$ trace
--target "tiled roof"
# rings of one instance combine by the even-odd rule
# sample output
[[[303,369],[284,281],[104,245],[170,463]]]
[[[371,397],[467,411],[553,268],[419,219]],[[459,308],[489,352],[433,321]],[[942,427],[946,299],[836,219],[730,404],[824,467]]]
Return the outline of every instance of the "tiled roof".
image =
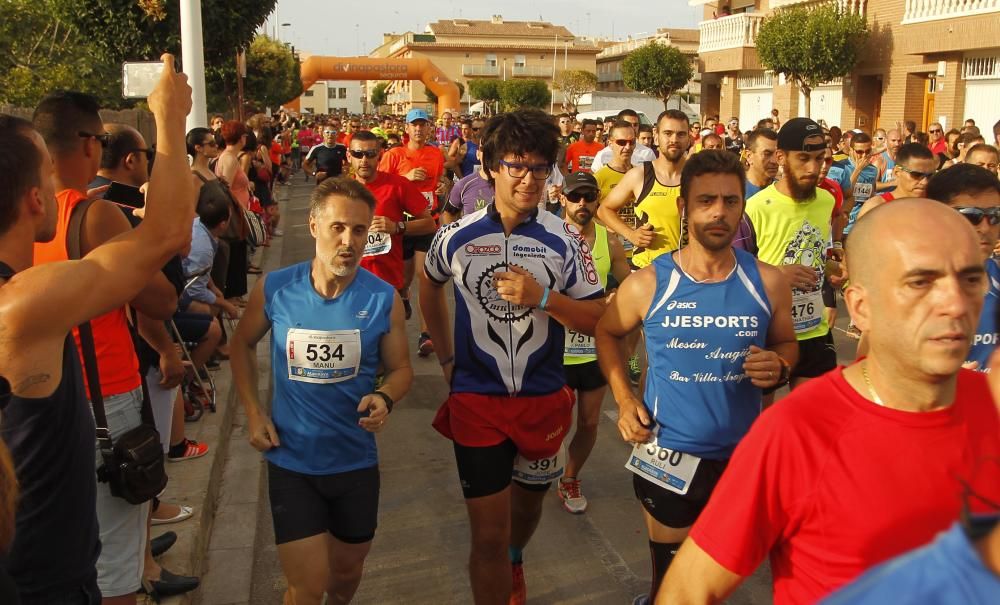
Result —
[[[458,35],[481,36],[514,37],[536,36],[551,39],[557,35],[562,38],[572,38],[576,37],[564,26],[557,26],[547,22],[486,20],[450,19],[435,22],[428,24],[428,31],[436,35]]]

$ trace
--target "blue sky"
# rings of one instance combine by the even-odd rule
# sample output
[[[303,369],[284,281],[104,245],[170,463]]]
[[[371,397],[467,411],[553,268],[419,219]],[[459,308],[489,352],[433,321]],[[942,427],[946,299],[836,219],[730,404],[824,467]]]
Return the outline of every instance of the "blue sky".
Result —
[[[689,7],[686,0],[628,0],[624,3],[611,0],[508,0],[503,3],[451,0],[388,0],[372,2],[355,1],[342,3],[328,0],[279,0],[276,11],[268,20],[267,31],[270,35],[274,30],[283,41],[290,42],[299,50],[314,54],[347,55],[363,55],[382,42],[382,33],[411,31],[422,32],[428,22],[449,18],[488,19],[496,12],[509,20],[543,20],[566,26],[573,34],[621,38],[626,36],[650,33],[659,27],[696,28],[702,14],[702,7]],[[281,28],[280,23],[291,23]]]

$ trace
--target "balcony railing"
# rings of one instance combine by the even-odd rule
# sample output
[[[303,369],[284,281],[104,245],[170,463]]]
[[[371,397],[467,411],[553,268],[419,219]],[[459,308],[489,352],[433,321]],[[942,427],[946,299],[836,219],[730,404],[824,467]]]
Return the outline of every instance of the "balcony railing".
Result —
[[[597,74],[598,78],[598,82],[608,82],[621,81],[623,80],[623,76],[621,71],[613,71],[615,72],[601,73]]]
[[[699,25],[700,37],[699,52],[705,52],[754,46],[756,37],[764,16],[756,13],[744,13],[701,22]]]
[[[494,65],[474,64],[463,64],[462,69],[462,76],[499,76],[499,67]]]
[[[864,15],[867,4],[867,0],[770,0],[769,5],[770,9],[775,9],[798,5],[810,5],[814,6],[833,1],[840,6],[845,12],[850,13]]]
[[[511,75],[514,77],[539,77],[548,78],[552,77],[553,71],[552,66],[532,66],[513,66],[511,69]]]
[[[915,23],[949,18],[970,16],[988,13],[1000,12],[1000,0],[906,0],[902,24]]]

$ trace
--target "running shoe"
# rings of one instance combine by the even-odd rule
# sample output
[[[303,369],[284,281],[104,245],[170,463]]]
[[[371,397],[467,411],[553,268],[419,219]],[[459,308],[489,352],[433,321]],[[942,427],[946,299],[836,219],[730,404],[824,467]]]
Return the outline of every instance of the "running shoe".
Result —
[[[568,479],[562,479],[559,481],[558,494],[564,508],[569,512],[575,514],[581,514],[586,511],[588,503],[586,499],[581,492],[581,482],[577,479],[572,478]]]
[[[182,443],[177,446],[171,446],[167,458],[170,462],[178,462],[201,457],[207,454],[209,447],[207,444],[198,442],[190,439],[185,439]]]
[[[512,589],[509,601],[509,605],[526,605],[526,587],[523,570],[523,561],[516,563],[512,563]]]
[[[645,594],[635,597],[632,602],[632,605],[650,605],[650,600],[648,594]]]
[[[628,361],[628,367],[629,379],[633,386],[639,386],[641,375],[641,369],[639,363],[638,355],[637,354],[630,357]]]
[[[434,352],[434,346],[429,334],[425,332],[422,332],[418,341],[418,354],[422,357],[426,357]]]
[[[273,237],[280,237],[284,235],[284,234],[283,230],[276,228],[274,230],[273,228],[272,233],[271,233]]]

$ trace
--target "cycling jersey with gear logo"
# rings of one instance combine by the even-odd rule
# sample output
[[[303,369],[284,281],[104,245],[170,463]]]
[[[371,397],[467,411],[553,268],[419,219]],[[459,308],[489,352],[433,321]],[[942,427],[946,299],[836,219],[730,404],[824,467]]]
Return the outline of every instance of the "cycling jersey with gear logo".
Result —
[[[360,427],[357,407],[361,398],[375,389],[375,375],[380,359],[380,340],[389,330],[395,289],[390,285],[361,267],[347,288],[333,299],[326,299],[315,291],[311,277],[312,261],[307,261],[268,274],[264,285],[265,313],[271,324],[271,361],[275,379],[271,416],[282,445],[264,454],[270,462],[284,469],[314,475],[325,475],[374,466],[378,462],[374,436]]]
[[[454,278],[455,298],[455,364],[451,391],[495,395],[527,396],[552,394],[566,384],[563,363],[564,328],[541,309],[508,303],[498,295],[495,283],[495,273],[509,271],[514,265],[528,270],[541,285],[575,299],[597,299],[603,294],[597,268],[578,230],[546,211],[532,213],[507,236],[495,205],[486,208],[441,228],[436,235],[426,256],[425,269],[429,278],[441,285]]]

